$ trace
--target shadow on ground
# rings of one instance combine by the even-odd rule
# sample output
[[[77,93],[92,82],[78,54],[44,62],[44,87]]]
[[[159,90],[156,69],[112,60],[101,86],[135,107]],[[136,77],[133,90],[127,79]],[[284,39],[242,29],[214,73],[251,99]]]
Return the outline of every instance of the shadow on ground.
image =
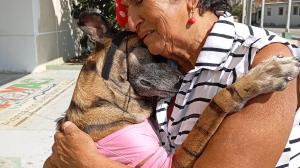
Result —
[[[0,86],[1,86],[8,83],[20,78],[24,77],[25,76],[29,74],[27,73],[0,73]]]

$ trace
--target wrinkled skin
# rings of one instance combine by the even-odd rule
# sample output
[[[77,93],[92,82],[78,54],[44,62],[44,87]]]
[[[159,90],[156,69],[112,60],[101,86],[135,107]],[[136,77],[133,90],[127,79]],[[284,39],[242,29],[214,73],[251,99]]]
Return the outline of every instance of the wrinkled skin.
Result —
[[[197,0],[140,0],[124,0],[128,5],[128,22],[127,27],[129,31],[136,32],[148,48],[150,52],[155,55],[161,55],[165,57],[176,61],[180,66],[181,70],[186,72],[193,68],[199,52],[205,40],[206,36],[214,22],[210,21],[216,21],[217,17],[211,12],[205,12],[200,16],[198,8],[194,8],[198,2]],[[194,11],[194,16],[198,21],[192,25],[188,25],[187,22],[191,14],[192,8]]]

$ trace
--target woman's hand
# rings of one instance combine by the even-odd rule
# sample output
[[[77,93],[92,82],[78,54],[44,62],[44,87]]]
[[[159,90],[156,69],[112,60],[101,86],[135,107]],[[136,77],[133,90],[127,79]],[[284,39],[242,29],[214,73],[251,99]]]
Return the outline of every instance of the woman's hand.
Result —
[[[55,143],[53,144],[52,149],[53,153],[50,158],[51,163],[55,165],[60,168],[61,167],[88,167],[89,161],[93,159],[92,158],[97,156],[97,150],[93,141],[91,137],[87,134],[82,131],[74,124],[70,122],[67,122],[63,124],[62,129],[63,127],[63,132],[56,132],[54,136],[54,139]]]
[[[102,155],[100,155],[98,151],[92,138],[87,134],[82,131],[73,123],[68,121],[69,122],[64,123],[62,127],[63,132],[56,132],[54,138],[55,142],[52,148],[53,153],[48,160],[56,167],[61,168],[86,168],[107,167],[105,168],[114,167],[126,167],[118,163],[110,160]]]

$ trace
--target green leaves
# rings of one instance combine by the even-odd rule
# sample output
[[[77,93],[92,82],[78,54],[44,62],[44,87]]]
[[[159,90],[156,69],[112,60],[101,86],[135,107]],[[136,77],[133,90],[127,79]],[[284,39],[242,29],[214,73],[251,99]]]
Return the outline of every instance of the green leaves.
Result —
[[[72,11],[72,16],[77,20],[81,12],[90,10],[97,11],[101,14],[111,23],[114,28],[119,29],[120,29],[117,24],[115,18],[115,1],[113,0],[77,0],[77,3],[75,2],[72,3],[73,10]]]
[[[94,11],[99,13],[103,15],[111,25],[111,26],[117,30],[121,30],[121,29],[118,25],[115,18],[115,0],[77,0],[77,2],[73,1],[72,4],[72,11],[71,13],[74,19],[78,19],[81,12],[88,11]],[[85,57],[90,54],[91,51],[94,50],[95,46],[89,39],[86,34],[80,39],[81,53],[81,57]]]

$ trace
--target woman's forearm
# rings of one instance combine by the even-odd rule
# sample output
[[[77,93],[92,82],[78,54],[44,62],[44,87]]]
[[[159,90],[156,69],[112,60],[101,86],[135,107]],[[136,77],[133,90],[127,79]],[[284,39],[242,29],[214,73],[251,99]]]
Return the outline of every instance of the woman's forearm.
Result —
[[[197,161],[195,167],[199,168],[206,167],[223,168],[232,167],[247,168],[260,167],[265,168],[274,167],[283,151],[289,136],[297,107],[297,96],[296,79],[289,84],[287,89],[283,91],[259,96],[250,101],[246,107],[239,112],[232,115],[226,118],[210,141],[204,152]],[[276,53],[280,47],[279,45],[275,51]],[[262,54],[268,55],[263,50]]]
[[[296,104],[293,99],[292,95],[287,97],[282,95],[284,93],[275,93],[268,99],[266,95],[261,97],[254,103],[248,106],[239,113],[234,114],[225,119],[221,126],[209,143],[203,154],[199,159],[195,167],[212,167],[216,168],[221,167],[223,168],[230,167],[249,168],[258,167],[266,168],[275,166],[284,148],[289,136],[293,121],[295,112]],[[295,89],[291,86],[287,89],[291,92]],[[275,102],[269,102],[275,99],[275,96],[278,101]],[[280,97],[283,98],[280,102]]]

